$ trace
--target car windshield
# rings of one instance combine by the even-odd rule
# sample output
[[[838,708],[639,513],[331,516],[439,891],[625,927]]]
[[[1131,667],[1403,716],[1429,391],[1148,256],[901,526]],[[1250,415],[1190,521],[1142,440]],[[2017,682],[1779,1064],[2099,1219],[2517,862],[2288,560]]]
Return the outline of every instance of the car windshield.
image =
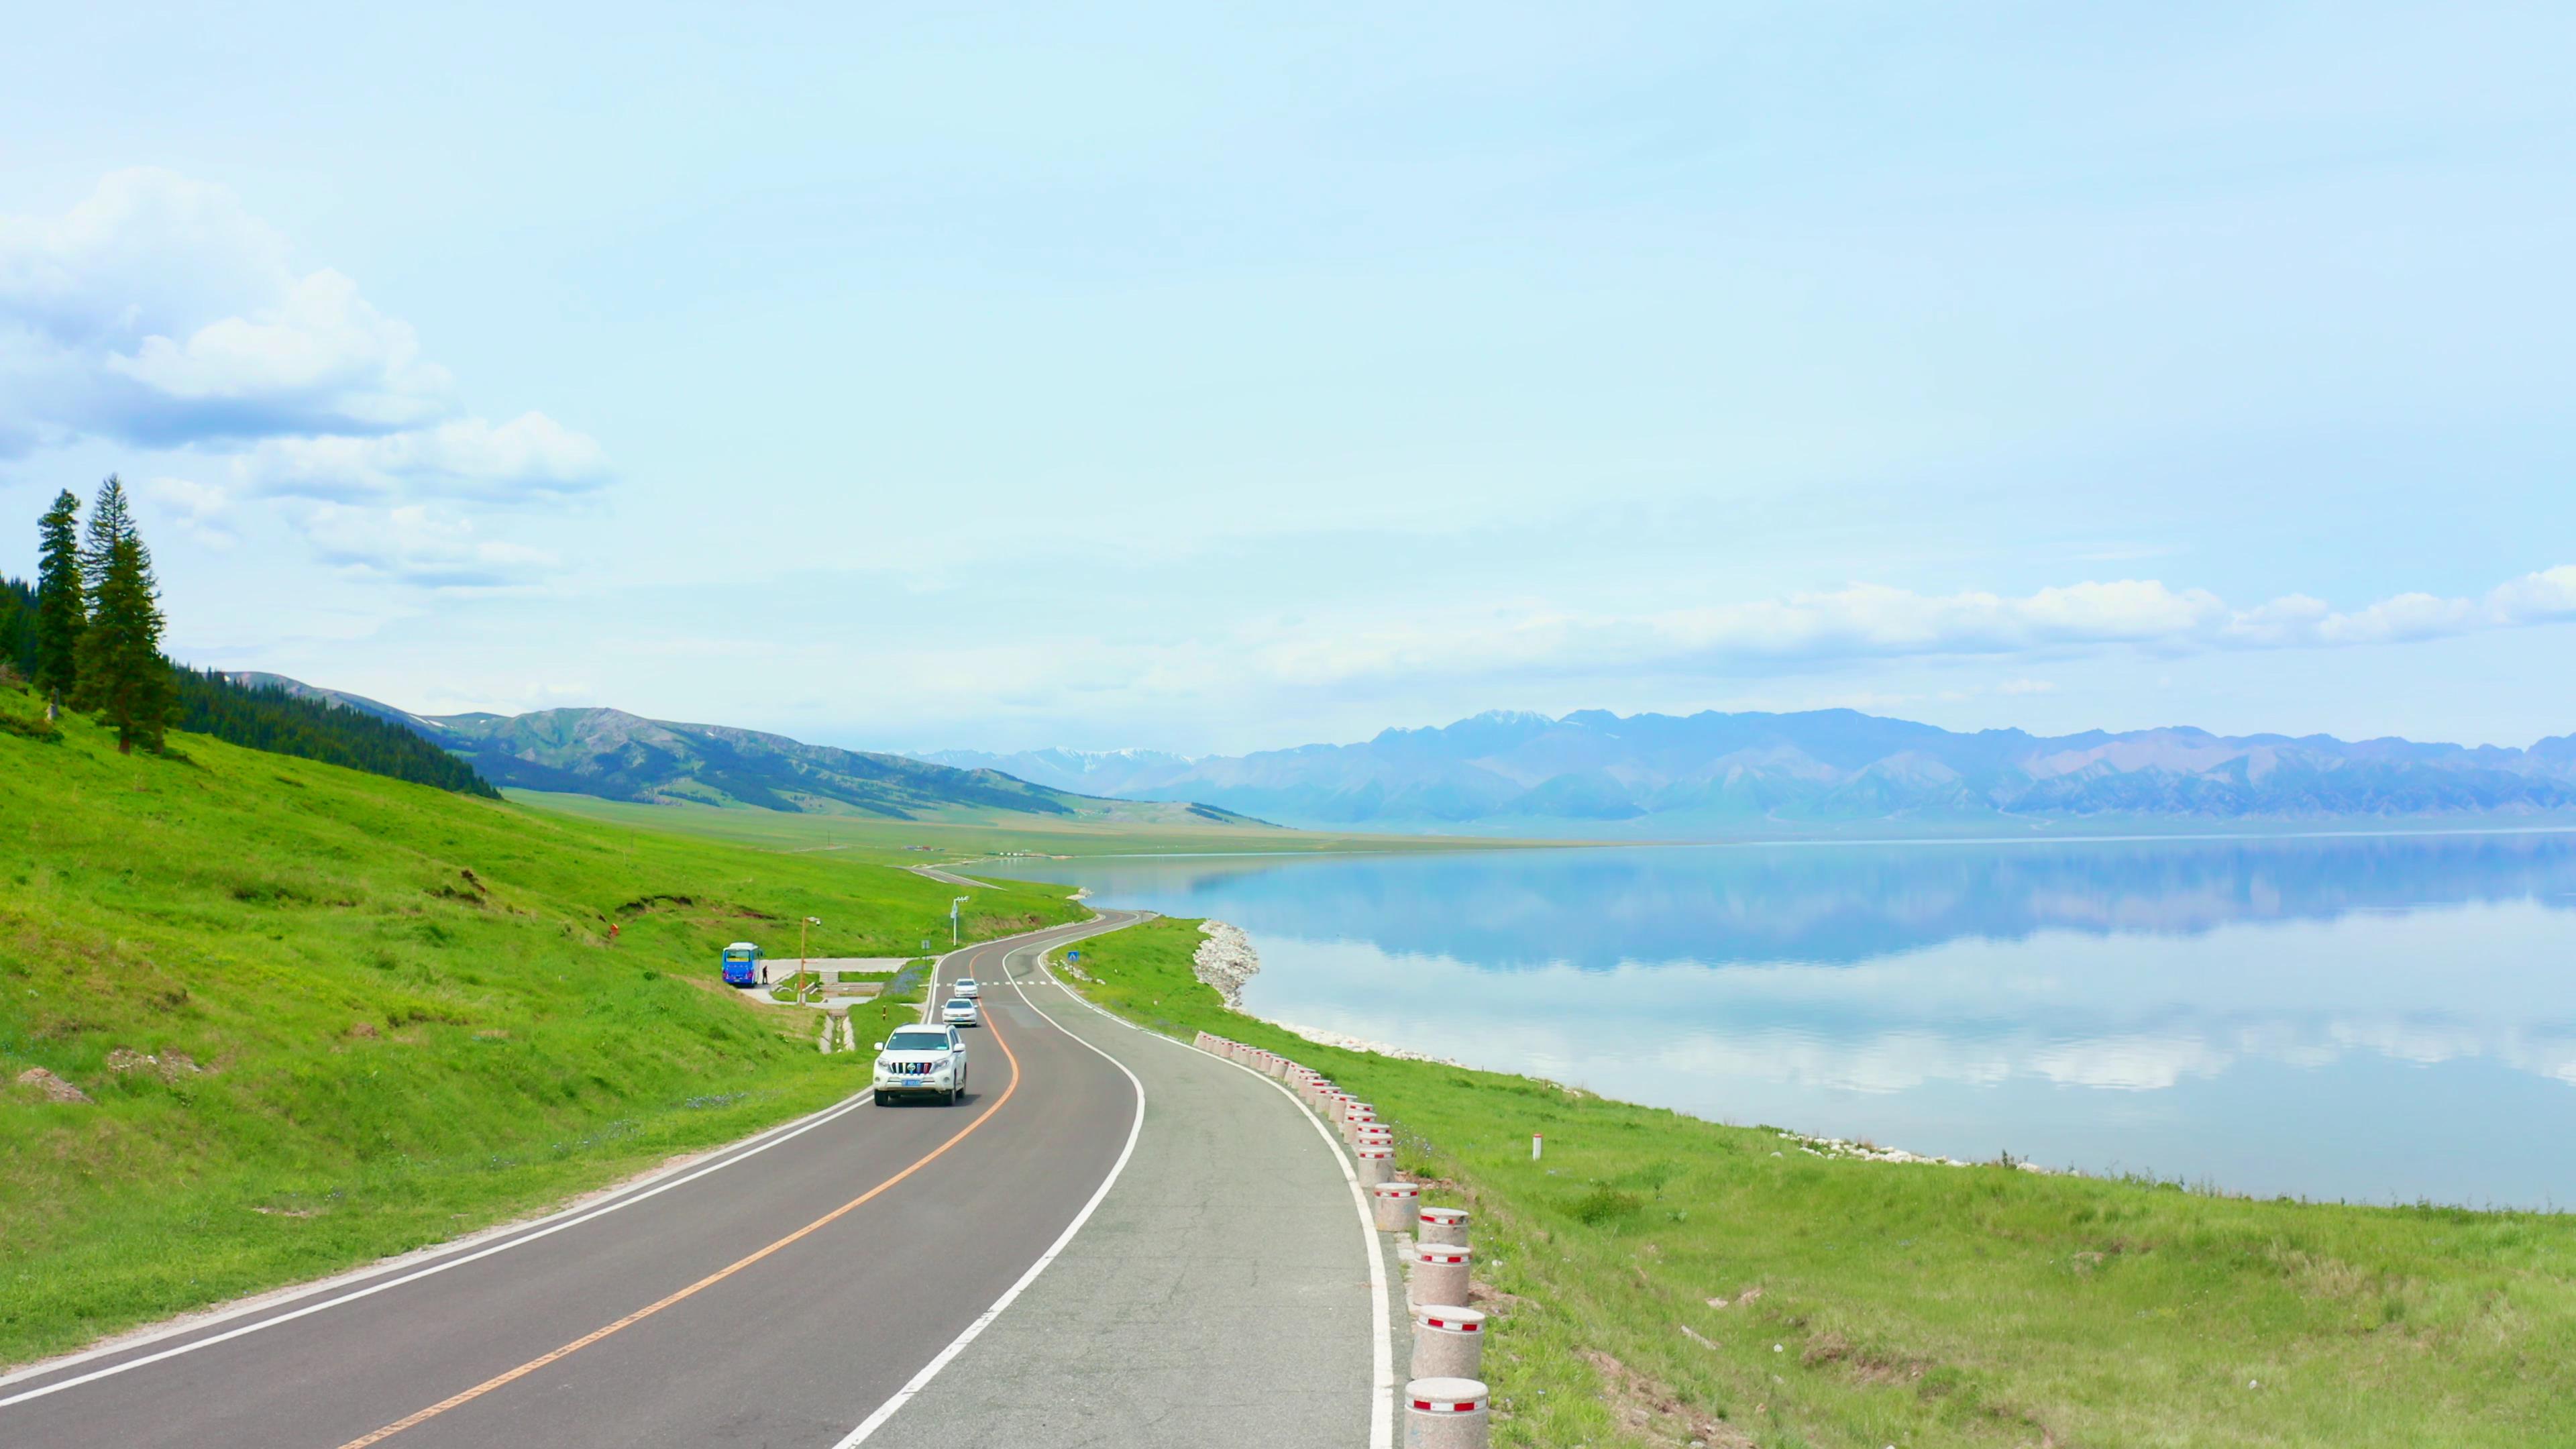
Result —
[[[948,1007],[954,1009],[972,1009],[973,1003],[963,998],[954,998],[947,1003]]]
[[[948,1050],[950,1045],[949,1038],[943,1033],[917,1033],[898,1033],[888,1041],[886,1050],[896,1052],[940,1052]]]

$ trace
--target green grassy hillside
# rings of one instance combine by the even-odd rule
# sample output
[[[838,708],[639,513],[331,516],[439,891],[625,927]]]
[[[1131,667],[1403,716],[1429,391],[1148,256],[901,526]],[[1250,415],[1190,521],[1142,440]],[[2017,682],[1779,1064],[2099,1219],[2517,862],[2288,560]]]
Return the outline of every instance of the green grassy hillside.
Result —
[[[654,720],[607,708],[567,708],[510,716],[483,714],[420,716],[375,701],[274,675],[237,675],[246,684],[345,707],[393,723],[470,763],[483,777],[503,787],[653,804],[741,807],[885,820],[1014,825],[1029,820],[1156,825],[1224,824],[1239,829],[1267,829],[1262,822],[1192,803],[1108,800],[1040,786],[995,771],[959,769],[898,755],[808,744],[784,736],[726,726]]]
[[[117,755],[108,732],[74,717],[48,742],[32,698],[0,688],[0,1363],[70,1347],[107,1330],[446,1238],[834,1100],[861,1082],[866,1054],[821,1057],[810,1046],[811,1014],[751,1004],[714,985],[717,949],[738,937],[793,955],[801,916],[819,916],[814,955],[912,956],[925,936],[945,941],[949,886],[829,855],[788,856],[610,827],[174,733],[175,758]],[[982,937],[1079,916],[1057,888],[979,890],[964,923]],[[54,1101],[44,1072],[89,1100]]]
[[[2576,1443],[2576,1215],[2307,1204],[2211,1196],[2151,1183],[1821,1157],[1772,1129],[1730,1127],[1515,1077],[1327,1048],[1227,1009],[1191,972],[1197,922],[1160,920],[1084,942],[1085,990],[1104,1005],[1183,1039],[1203,1028],[1295,1057],[1372,1103],[1395,1128],[1400,1167],[1474,1210],[1484,1306],[1500,1310],[1485,1361],[1499,1407],[1496,1444],[2284,1446],[2515,1446]],[[1545,1160],[1530,1161],[1531,1133],[1545,1133]]]
[[[588,795],[512,789],[504,791],[510,799],[555,812],[614,825],[742,843],[770,850],[838,853],[852,858],[894,862],[935,861],[1009,853],[1057,855],[1368,852],[1560,847],[1581,842],[1423,836],[1363,836],[1232,825],[1195,819],[1158,820],[1107,815],[1075,818],[1022,816],[992,823],[940,821],[886,821],[843,814],[803,813],[702,804],[617,802]],[[1137,810],[1173,810],[1181,807],[1138,805]]]

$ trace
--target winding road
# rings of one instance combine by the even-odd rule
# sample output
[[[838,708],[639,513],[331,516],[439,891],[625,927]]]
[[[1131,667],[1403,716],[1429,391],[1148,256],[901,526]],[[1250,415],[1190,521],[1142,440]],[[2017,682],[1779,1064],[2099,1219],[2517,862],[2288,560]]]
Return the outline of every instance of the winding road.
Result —
[[[845,1449],[860,1443],[1385,1445],[1384,1290],[1334,1148],[1269,1082],[1098,1014],[1044,975],[1042,952],[1137,919],[1107,912],[1093,921],[965,948],[941,961],[940,983],[966,973],[985,981],[986,1027],[969,1033],[973,1090],[958,1106],[871,1106],[866,1094],[552,1216],[0,1377],[0,1445],[269,1449],[473,1446],[753,1445]]]

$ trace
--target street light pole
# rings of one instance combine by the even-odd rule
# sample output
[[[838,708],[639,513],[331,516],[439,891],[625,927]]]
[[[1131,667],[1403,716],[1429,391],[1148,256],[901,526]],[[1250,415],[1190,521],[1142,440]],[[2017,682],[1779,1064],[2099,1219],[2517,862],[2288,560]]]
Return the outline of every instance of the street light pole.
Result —
[[[952,949],[960,943],[959,908],[972,897],[953,898],[951,908],[952,940]]]
[[[802,979],[808,970],[807,939],[807,931],[810,926],[820,924],[819,918],[807,916],[800,921],[800,985],[798,996],[800,1003],[804,1000],[807,983],[803,983]],[[809,984],[819,993],[819,980]]]

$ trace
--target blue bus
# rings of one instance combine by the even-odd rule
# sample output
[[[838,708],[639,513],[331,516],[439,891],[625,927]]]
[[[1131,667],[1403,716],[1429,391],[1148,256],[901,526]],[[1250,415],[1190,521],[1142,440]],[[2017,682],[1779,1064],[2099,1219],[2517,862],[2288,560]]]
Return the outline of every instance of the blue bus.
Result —
[[[747,942],[736,942],[724,948],[721,959],[723,980],[730,986],[755,986],[760,984],[762,953],[757,945]]]

